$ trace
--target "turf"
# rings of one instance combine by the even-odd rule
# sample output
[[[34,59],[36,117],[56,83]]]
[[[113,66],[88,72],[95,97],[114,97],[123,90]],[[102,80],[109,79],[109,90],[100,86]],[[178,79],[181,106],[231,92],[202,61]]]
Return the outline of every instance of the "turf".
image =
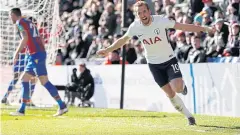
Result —
[[[5,109],[1,109],[1,130],[2,135],[240,135],[240,118],[222,117],[211,116],[195,115],[197,122],[198,126],[187,126],[187,121],[181,114],[152,112],[107,109],[81,108],[70,108],[70,112],[65,115],[57,118],[51,116],[55,113],[55,109],[46,110],[28,109],[26,113],[26,116],[18,117],[9,116],[9,113],[15,110]]]

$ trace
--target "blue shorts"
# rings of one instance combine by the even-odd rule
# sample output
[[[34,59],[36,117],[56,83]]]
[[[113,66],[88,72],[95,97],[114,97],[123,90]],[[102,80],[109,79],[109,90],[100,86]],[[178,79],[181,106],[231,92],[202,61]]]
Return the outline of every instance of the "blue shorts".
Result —
[[[15,72],[23,72],[25,68],[25,67],[27,64],[27,59],[28,55],[24,53],[20,53],[19,56],[18,60],[17,61],[15,65],[14,63],[13,70]]]
[[[47,75],[46,62],[46,52],[37,52],[39,53],[34,53],[36,54],[29,55],[27,65],[25,69],[25,71],[31,74],[32,75],[36,76],[40,76]]]

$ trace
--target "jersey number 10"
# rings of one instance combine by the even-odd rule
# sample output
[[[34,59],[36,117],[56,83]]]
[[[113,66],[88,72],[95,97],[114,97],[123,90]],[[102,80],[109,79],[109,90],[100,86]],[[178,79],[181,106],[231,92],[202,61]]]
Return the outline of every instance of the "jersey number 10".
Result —
[[[176,73],[180,71],[179,66],[178,64],[172,64],[171,66],[173,69],[174,73]]]
[[[33,37],[39,37],[38,31],[36,27],[36,26],[31,23],[30,24],[30,28],[33,29]]]

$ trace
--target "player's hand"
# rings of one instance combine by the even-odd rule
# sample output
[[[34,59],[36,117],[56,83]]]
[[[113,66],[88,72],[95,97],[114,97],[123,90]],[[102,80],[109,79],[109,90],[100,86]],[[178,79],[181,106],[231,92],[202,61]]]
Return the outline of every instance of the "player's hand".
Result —
[[[210,27],[204,27],[206,33],[212,33],[213,31],[214,30]]]
[[[107,56],[108,55],[108,51],[105,49],[101,49],[97,51],[97,55],[103,56]]]

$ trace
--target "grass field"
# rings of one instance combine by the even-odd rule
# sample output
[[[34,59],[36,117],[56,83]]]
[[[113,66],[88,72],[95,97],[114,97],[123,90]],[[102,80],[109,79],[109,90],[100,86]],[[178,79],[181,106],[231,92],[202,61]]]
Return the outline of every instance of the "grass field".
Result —
[[[125,110],[105,109],[81,108],[70,108],[69,113],[63,116],[55,118],[51,115],[55,113],[55,109],[48,110],[44,110],[28,109],[26,116],[18,117],[9,116],[9,112],[14,111],[14,110],[5,109],[1,109],[1,135],[240,135],[240,118],[220,117],[196,115],[197,126],[187,126],[187,121],[182,115],[173,113],[163,113],[153,112],[133,111]]]

